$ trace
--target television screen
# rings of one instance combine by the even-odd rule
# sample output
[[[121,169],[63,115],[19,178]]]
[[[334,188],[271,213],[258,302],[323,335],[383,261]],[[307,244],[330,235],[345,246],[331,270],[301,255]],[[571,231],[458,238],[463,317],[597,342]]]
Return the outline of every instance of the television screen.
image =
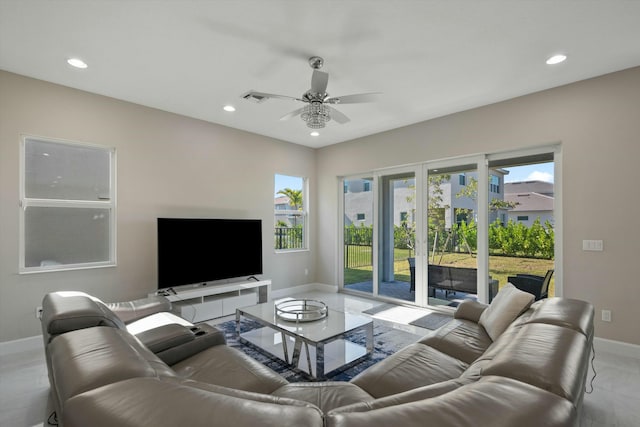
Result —
[[[235,278],[247,278],[253,275],[262,274],[262,243],[261,220],[249,219],[208,219],[176,218],[158,218],[157,226],[158,232],[158,289],[191,284],[203,284],[210,281]]]

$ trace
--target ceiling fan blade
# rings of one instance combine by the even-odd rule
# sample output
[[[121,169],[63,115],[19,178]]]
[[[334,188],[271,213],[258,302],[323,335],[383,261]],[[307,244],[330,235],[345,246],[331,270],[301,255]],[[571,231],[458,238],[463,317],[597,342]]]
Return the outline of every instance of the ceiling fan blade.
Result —
[[[334,104],[344,104],[363,103],[372,102],[376,101],[381,93],[376,91],[375,93],[368,93],[348,95],[329,98],[325,100],[325,103]]]
[[[313,71],[311,83],[311,92],[315,93],[324,94],[326,91],[329,76],[328,73],[324,72],[314,69]]]
[[[254,91],[250,91],[242,96],[243,98],[248,100],[252,100],[256,102],[261,102],[267,99],[273,98],[278,99],[298,101],[304,102],[302,99],[288,96]]]
[[[349,122],[350,120],[348,117],[339,111],[332,107],[328,107],[330,110],[330,114],[331,118],[340,124],[344,124]]]
[[[301,114],[304,108],[305,107],[302,107],[287,114],[281,117],[279,120],[283,121],[288,120],[292,118]]]

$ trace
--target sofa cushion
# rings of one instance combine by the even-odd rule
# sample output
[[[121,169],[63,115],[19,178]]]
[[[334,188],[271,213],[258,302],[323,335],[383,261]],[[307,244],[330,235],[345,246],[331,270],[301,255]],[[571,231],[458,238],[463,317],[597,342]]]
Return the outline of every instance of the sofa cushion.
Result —
[[[107,307],[113,312],[126,324],[128,324],[134,321],[159,312],[168,312],[171,310],[172,306],[171,302],[164,296],[155,295],[140,299],[131,301],[106,303]]]
[[[586,304],[582,301],[573,299],[550,298],[539,302],[540,306],[525,320],[525,323],[543,323],[552,324],[573,329],[587,336],[593,332],[592,328],[594,313],[593,306]]]
[[[484,327],[491,339],[495,341],[516,318],[527,309],[533,303],[535,299],[533,295],[519,290],[512,285],[507,283],[498,293],[488,308],[483,311],[478,323]]]
[[[450,392],[464,385],[473,382],[468,380],[464,380],[454,379],[418,388],[373,400],[364,401],[340,407],[339,412],[364,412],[372,410],[424,400]]]
[[[274,391],[271,395],[302,400],[310,403],[320,408],[323,412],[327,412],[335,408],[359,402],[365,402],[374,400],[374,398],[359,387],[351,383],[332,381],[327,382],[297,383],[288,384]]]
[[[97,327],[74,331],[55,337],[49,345],[52,375],[56,393],[61,404],[71,397],[83,392],[108,384],[131,378],[142,377],[171,376],[173,372],[161,361],[126,331],[109,327]]]
[[[121,319],[116,315],[100,300],[83,292],[68,291],[60,292],[50,293],[45,296],[42,303],[43,309],[43,315],[41,320],[45,336],[49,335],[53,336],[80,329],[98,326],[106,326],[123,329],[126,327]]]
[[[161,379],[164,382],[170,382],[217,393],[229,396],[247,399],[252,401],[277,404],[282,405],[287,405],[317,408],[316,406],[309,402],[299,399],[290,398],[261,393],[250,392],[221,386],[173,377],[173,378],[166,377]]]
[[[414,343],[365,370],[350,381],[357,385],[376,398],[387,396],[459,377],[469,365],[466,363],[424,344]]]
[[[507,378],[488,377],[460,387],[451,392],[441,394],[422,400],[370,410],[358,405],[352,405],[334,410],[325,415],[325,426],[330,427],[376,427],[399,426],[444,426],[467,427],[487,426],[496,427],[538,427],[543,425],[547,427],[557,427],[576,426],[578,422],[578,412],[571,402],[539,388]]]
[[[472,300],[467,299],[460,303],[456,310],[454,314],[454,318],[459,319],[464,319],[472,321],[477,323],[481,316],[488,306],[485,304]]]
[[[454,319],[423,338],[418,342],[429,346],[443,353],[469,364],[473,363],[477,358],[481,356],[492,343],[491,339],[483,327],[477,323],[472,321],[460,319]]]
[[[171,366],[179,376],[201,382],[248,391],[260,393],[270,393],[288,383],[285,379],[264,365],[237,349],[224,345],[216,345],[179,362]]]
[[[290,404],[289,398],[280,402],[270,402],[259,399],[254,400],[245,395],[241,397],[210,391],[204,388],[149,378],[137,378],[112,384],[81,394],[69,400],[62,418],[62,424],[66,427],[127,427],[162,426],[253,427],[257,426],[276,427],[287,425],[294,426],[323,427],[322,411],[308,404]]]
[[[589,354],[590,350],[587,338],[582,334],[572,329],[541,323],[524,324],[514,336],[510,337],[493,359],[484,365],[482,369],[482,376],[500,376],[512,378],[551,392],[576,404],[582,393],[588,365],[585,356]]]

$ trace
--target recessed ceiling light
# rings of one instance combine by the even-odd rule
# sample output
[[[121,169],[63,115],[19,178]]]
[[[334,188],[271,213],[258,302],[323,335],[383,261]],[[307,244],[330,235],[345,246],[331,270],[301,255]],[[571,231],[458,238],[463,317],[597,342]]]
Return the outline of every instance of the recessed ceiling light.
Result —
[[[319,132],[315,131],[314,131],[310,133],[310,135],[316,137],[320,135]]]
[[[88,66],[85,62],[80,59],[76,58],[71,58],[67,60],[67,62],[68,64],[76,68],[82,69],[86,69]]]
[[[558,54],[553,56],[552,56],[546,60],[546,64],[549,65],[553,65],[558,64],[566,60],[567,58],[567,56],[562,54]]]
[[[234,107],[231,105],[225,105],[223,108],[224,110],[228,112],[232,112],[236,111],[235,107]]]

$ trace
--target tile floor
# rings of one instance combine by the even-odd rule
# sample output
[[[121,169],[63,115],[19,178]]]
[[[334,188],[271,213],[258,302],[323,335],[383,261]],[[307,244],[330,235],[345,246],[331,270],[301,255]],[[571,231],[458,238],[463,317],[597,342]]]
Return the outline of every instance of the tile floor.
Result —
[[[16,351],[5,346],[0,355],[0,427],[20,427],[47,426],[46,422],[48,402],[48,381],[42,346],[34,344],[31,349]],[[640,359],[622,356],[599,351],[594,362],[597,375],[593,384],[594,388],[592,394],[585,394],[581,427],[640,427]],[[334,309],[358,313],[381,304],[380,302],[343,294],[311,292],[295,296],[321,299]],[[424,315],[422,310],[405,308],[394,311],[398,314],[390,316],[388,312],[385,319],[379,319],[398,329],[417,334],[424,334],[428,331],[408,324],[415,316]],[[590,371],[588,379],[594,374]]]

